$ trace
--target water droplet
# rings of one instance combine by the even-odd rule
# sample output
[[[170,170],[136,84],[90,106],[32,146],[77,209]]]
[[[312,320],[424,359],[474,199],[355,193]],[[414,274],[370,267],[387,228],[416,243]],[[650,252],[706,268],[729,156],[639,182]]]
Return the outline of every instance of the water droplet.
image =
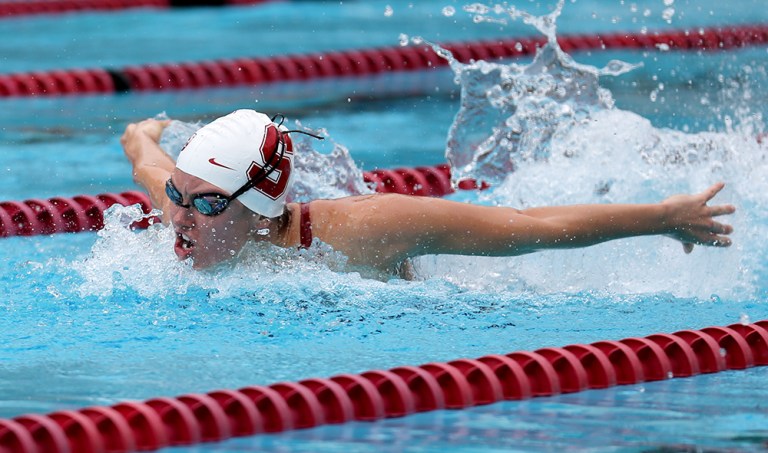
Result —
[[[409,38],[407,34],[401,33],[399,36],[399,45],[402,46],[407,46],[409,41]]]
[[[747,325],[750,324],[750,319],[748,315],[744,313],[740,314],[739,323],[743,325]]]
[[[257,234],[260,235],[265,236],[269,234],[270,232],[271,231],[267,228],[263,228],[258,230],[257,229]]]
[[[675,13],[675,9],[670,7],[665,9],[662,14],[662,18],[670,24]]]
[[[452,6],[447,6],[442,9],[442,14],[447,17],[452,17],[455,13],[456,12],[454,7]]]
[[[385,17],[390,17],[392,16],[394,12],[392,7],[390,5],[386,5],[384,12]]]

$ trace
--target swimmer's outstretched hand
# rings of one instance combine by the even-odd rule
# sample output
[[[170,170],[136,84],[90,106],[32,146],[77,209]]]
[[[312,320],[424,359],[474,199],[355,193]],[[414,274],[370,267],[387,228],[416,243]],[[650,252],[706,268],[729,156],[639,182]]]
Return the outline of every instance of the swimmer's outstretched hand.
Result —
[[[160,120],[148,119],[137,123],[132,123],[127,126],[124,133],[121,137],[120,141],[129,160],[135,164],[144,157],[145,152],[152,152],[157,151],[152,147],[146,147],[146,141],[148,140],[157,144],[163,131],[171,122],[171,120]]]
[[[170,212],[167,208],[169,201],[164,191],[164,185],[174,170],[175,163],[158,144],[163,130],[170,124],[170,120],[159,120],[150,119],[135,123],[129,124],[120,140],[125,154],[132,166],[132,173],[134,181],[146,189],[149,193],[153,206],[161,209],[165,212]],[[164,221],[168,221],[168,219],[164,217]]]
[[[734,213],[736,208],[731,204],[709,206],[706,204],[716,196],[726,184],[719,182],[698,194],[688,195],[676,195],[663,200],[662,205],[666,206],[665,224],[667,231],[667,235],[682,242],[685,253],[691,253],[695,244],[719,247],[727,247],[731,245],[731,239],[727,236],[733,232],[733,226],[716,221],[715,217]]]

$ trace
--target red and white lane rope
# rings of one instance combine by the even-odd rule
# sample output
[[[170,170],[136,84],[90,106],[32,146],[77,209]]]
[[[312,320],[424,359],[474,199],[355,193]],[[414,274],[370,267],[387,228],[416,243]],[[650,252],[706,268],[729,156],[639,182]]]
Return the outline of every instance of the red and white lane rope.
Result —
[[[263,433],[271,433],[353,421],[371,421],[442,409],[459,409],[502,401],[517,400],[681,377],[768,365],[768,324],[768,320],[751,323],[629,338],[511,353],[412,366],[288,382],[172,397],[160,397],[141,402],[123,402],[112,406],[60,411],[45,415],[31,414],[0,420],[0,452],[9,453],[126,452],[155,450],[170,446],[189,445]]]
[[[217,87],[249,86],[267,83],[353,76],[368,76],[394,71],[411,71],[428,70],[447,65],[431,48],[423,46],[368,49],[286,56],[132,66],[116,69],[84,69],[5,74],[0,74],[0,97],[49,96],[99,94],[133,91],[186,90]],[[768,43],[768,25],[760,24],[718,28],[701,28],[640,34],[616,33],[562,36],[557,39],[566,52],[606,49],[685,50],[707,51],[731,49]],[[536,49],[545,43],[545,38],[514,38],[499,40],[443,44],[459,61],[508,59],[534,54]]]
[[[72,197],[58,197],[47,199],[33,199],[22,201],[10,201],[0,202],[0,237],[40,235],[100,230],[103,226],[103,211],[115,204],[127,205],[140,204],[145,214],[151,211],[151,202],[146,194],[136,191],[129,191],[117,194],[106,193],[93,196],[83,195]],[[453,192],[449,165],[430,167],[402,168],[388,170],[376,170],[364,173],[364,180],[372,184],[377,192],[396,193],[423,196],[443,196]],[[459,189],[472,189],[481,188],[472,179],[459,183]],[[133,226],[137,228],[147,228],[149,220]]]
[[[27,15],[56,14],[91,11],[113,11],[137,8],[151,8],[160,9],[184,7],[246,5],[264,3],[272,0],[27,0],[23,1],[18,0],[14,1],[0,1],[0,19]]]

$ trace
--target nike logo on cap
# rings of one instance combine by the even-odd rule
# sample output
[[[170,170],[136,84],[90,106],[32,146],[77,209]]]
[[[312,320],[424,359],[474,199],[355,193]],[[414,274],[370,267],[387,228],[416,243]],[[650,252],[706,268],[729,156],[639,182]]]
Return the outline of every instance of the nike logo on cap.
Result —
[[[228,169],[233,171],[235,170],[231,168],[215,161],[215,158],[211,158],[207,161],[213,165]]]

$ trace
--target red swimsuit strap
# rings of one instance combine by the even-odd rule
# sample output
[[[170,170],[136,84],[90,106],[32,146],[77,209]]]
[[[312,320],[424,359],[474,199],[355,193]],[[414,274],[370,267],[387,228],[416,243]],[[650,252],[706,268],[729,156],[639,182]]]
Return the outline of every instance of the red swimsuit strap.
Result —
[[[311,246],[313,237],[312,236],[312,230],[310,214],[310,203],[302,203],[300,209],[300,243],[302,248],[308,248]]]

